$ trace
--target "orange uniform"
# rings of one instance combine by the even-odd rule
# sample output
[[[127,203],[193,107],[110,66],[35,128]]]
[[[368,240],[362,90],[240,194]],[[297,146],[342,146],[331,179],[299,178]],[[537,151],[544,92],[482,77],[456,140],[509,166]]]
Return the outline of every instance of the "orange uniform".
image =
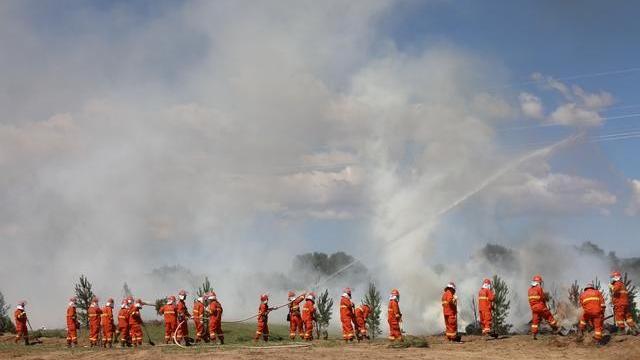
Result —
[[[395,296],[391,296],[388,306],[388,313],[389,335],[389,340],[394,341],[398,340],[402,340],[402,334],[400,326],[402,319],[402,315],[399,308],[399,304],[398,300]]]
[[[493,290],[487,287],[484,287],[480,289],[478,297],[478,307],[480,318],[480,322],[482,327],[482,331],[483,335],[487,335],[491,332],[492,320],[492,307],[494,300],[495,296]]]
[[[120,341],[122,346],[130,342],[129,319],[129,308],[125,300],[122,304],[120,309],[118,313],[118,329],[120,336]]]
[[[343,339],[346,341],[352,341],[355,336],[353,325],[354,320],[353,304],[350,298],[350,291],[348,292],[344,292],[341,298],[340,305],[340,318],[342,325]]]
[[[539,330],[539,326],[541,319],[546,320],[552,328],[557,329],[557,322],[546,305],[546,297],[542,288],[541,285],[534,285],[529,288],[528,293],[528,298],[532,314],[532,319],[531,328],[532,334],[536,335]]]
[[[304,337],[303,330],[303,320],[301,316],[301,311],[300,306],[301,302],[305,299],[304,295],[299,296],[295,297],[293,293],[289,293],[289,313],[290,331],[289,335],[291,340],[295,339],[296,335],[298,335],[302,338]]]
[[[24,309],[24,305],[19,305],[16,309],[14,313],[14,318],[16,333],[15,342],[17,343],[20,339],[24,339],[26,345],[28,342],[27,315]]]
[[[457,323],[457,298],[455,294],[455,288],[454,288],[448,286],[444,291],[441,300],[442,305],[443,309],[444,320],[446,329],[445,334],[448,340],[456,340],[458,336]]]
[[[115,330],[113,315],[113,310],[112,306],[107,305],[102,308],[101,318],[102,332],[102,336],[103,346],[107,345],[111,346],[113,339],[113,334]]]
[[[205,307],[202,301],[201,302],[199,297],[194,303],[193,310],[193,318],[195,325],[196,336],[195,341],[199,343],[202,339],[205,330],[204,327],[204,315]]]
[[[221,325],[222,321],[223,309],[220,302],[214,297],[210,297],[209,312],[209,334],[210,340],[215,341],[218,337],[222,345],[224,342],[224,334]]]
[[[257,327],[256,334],[254,339],[257,341],[262,337],[264,341],[268,341],[269,336],[268,319],[268,315],[270,310],[268,306],[268,299],[265,294],[261,298],[261,303],[258,310],[257,323]]]
[[[177,315],[176,306],[173,303],[164,305],[160,308],[159,313],[164,316],[165,328],[165,334],[164,338],[166,343],[170,342],[172,337],[176,330],[177,324]]]
[[[131,343],[135,346],[142,345],[143,337],[142,326],[141,328],[143,322],[141,316],[140,309],[142,305],[138,302],[132,306],[129,311],[129,328]]]
[[[66,312],[67,334],[67,345],[70,346],[73,344],[77,345],[78,341],[77,340],[77,332],[79,325],[77,318],[77,314],[75,300],[73,298],[70,302]]]
[[[181,342],[183,338],[188,338],[189,334],[188,329],[187,319],[191,317],[184,300],[180,300],[177,305],[177,312],[178,330],[176,336],[178,342]]]
[[[304,324],[304,339],[309,341],[313,340],[313,330],[314,326],[313,323],[315,320],[315,311],[316,313],[315,304],[315,297],[311,295],[307,296],[307,297],[301,313],[301,320]]]
[[[370,308],[367,304],[362,304],[355,308],[355,315],[357,327],[358,335],[361,338],[369,338],[367,329],[366,324],[366,320],[370,313]]]
[[[637,327],[634,321],[629,306],[630,305],[627,288],[621,280],[611,282],[610,287],[611,298],[613,306],[614,318],[616,326],[619,330],[625,330],[625,322],[632,328]]]
[[[102,310],[98,305],[97,301],[93,301],[88,309],[89,329],[89,338],[91,346],[96,346],[100,337],[101,319]]]
[[[580,301],[583,311],[579,324],[579,328],[582,332],[586,327],[587,323],[593,323],[594,329],[594,339],[598,341],[602,339],[602,335],[604,319],[604,312],[606,305],[603,297],[600,291],[594,289],[592,284],[588,284],[587,286],[580,296]]]

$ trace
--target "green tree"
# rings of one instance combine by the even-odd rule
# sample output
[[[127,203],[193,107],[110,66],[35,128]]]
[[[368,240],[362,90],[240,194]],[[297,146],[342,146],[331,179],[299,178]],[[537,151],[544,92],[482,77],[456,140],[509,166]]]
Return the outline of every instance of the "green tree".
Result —
[[[165,298],[160,298],[155,300],[154,305],[157,315],[161,315],[160,313],[160,309],[165,305],[167,304],[167,299]]]
[[[580,288],[578,283],[576,279],[572,284],[568,290],[568,295],[570,303],[575,307],[578,308],[580,307],[580,303],[579,299],[580,295]]]
[[[207,276],[205,276],[205,278],[203,282],[197,291],[197,296],[200,297],[204,296],[207,293],[212,291],[213,289],[209,280]]]
[[[8,312],[10,308],[10,305],[6,304],[3,294],[0,291],[0,334],[7,332],[11,332],[15,331],[14,323],[12,322]]]
[[[476,296],[472,295],[469,303],[470,309],[474,317],[474,321],[465,327],[465,333],[468,335],[481,335],[482,333],[481,325],[478,318],[478,305],[476,300]]]
[[[510,306],[510,300],[508,300],[509,289],[506,283],[497,275],[493,275],[493,288],[495,295],[492,312],[493,321],[492,328],[493,332],[501,335],[509,333],[512,325],[507,323],[506,321],[509,314]]]
[[[88,329],[88,317],[87,313],[92,300],[95,295],[92,290],[92,285],[85,275],[80,275],[79,282],[75,284],[75,292],[77,301],[77,305],[78,313],[77,311],[78,320],[81,324],[85,324]]]
[[[637,294],[637,286],[633,285],[631,279],[629,279],[626,271],[622,280],[626,287],[628,294],[630,311],[633,317],[634,322],[638,323],[639,312],[637,306],[635,299]]]
[[[127,282],[124,282],[123,286],[122,291],[123,298],[131,297],[133,296],[132,291],[131,291],[129,286],[128,286]]]
[[[333,299],[329,298],[329,293],[326,288],[325,291],[318,297],[317,302],[316,314],[315,314],[318,337],[319,339],[321,333],[324,340],[328,339],[328,335],[327,329],[329,325],[330,320],[332,316]]]
[[[381,327],[381,323],[382,301],[380,292],[377,289],[374,283],[370,281],[363,303],[369,306],[371,310],[371,314],[369,316],[366,320],[366,323],[369,329],[372,338],[374,339],[382,333]]]
[[[197,297],[203,297],[209,292],[213,291],[211,284],[207,276],[206,275],[203,282],[197,291]],[[208,307],[205,306],[205,314],[202,322],[205,329],[208,329],[209,320],[209,316],[205,316],[208,314]],[[202,335],[205,341],[208,341],[209,337],[209,331],[207,330]],[[206,298],[202,302],[206,304]]]

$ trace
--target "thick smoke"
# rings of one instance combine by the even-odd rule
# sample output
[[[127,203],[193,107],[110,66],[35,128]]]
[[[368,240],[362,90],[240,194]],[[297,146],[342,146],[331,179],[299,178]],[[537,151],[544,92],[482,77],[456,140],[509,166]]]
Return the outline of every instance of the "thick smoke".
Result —
[[[543,269],[559,282],[573,279],[568,272],[585,265],[579,256],[569,263],[557,250],[556,238],[539,230],[526,238],[504,238],[521,244],[512,262],[502,266],[479,260],[467,261],[472,252],[487,243],[459,229],[493,228],[509,215],[551,209],[560,216],[574,210],[601,211],[617,201],[598,181],[556,172],[548,162],[552,153],[537,156],[509,171],[464,205],[484,214],[468,224],[461,213],[442,216],[443,211],[522,154],[504,149],[495,128],[520,114],[516,99],[534,96],[485,90],[508,79],[507,70],[452,44],[426,45],[416,51],[404,52],[378,31],[380,20],[394,15],[394,6],[386,1],[325,2],[309,1],[253,2],[232,1],[161,4],[148,12],[122,5],[106,9],[85,8],[72,14],[59,10],[51,32],[43,30],[34,4],[23,2],[0,4],[0,41],[5,45],[0,59],[0,109],[0,189],[1,289],[11,303],[25,297],[30,302],[34,325],[62,326],[64,306],[80,273],[88,275],[100,296],[119,297],[125,280],[137,296],[150,300],[185,288],[192,291],[204,274],[210,277],[230,319],[254,313],[261,292],[271,292],[275,303],[280,303],[289,287],[302,286],[290,266],[295,255],[317,249],[344,250],[362,260],[383,291],[400,288],[407,330],[421,332],[441,329],[440,290],[449,279],[459,282],[461,294],[474,294],[482,277],[512,269],[506,278],[515,293],[521,293],[530,275]],[[319,245],[307,234],[310,222],[318,229],[338,221],[359,229],[352,238]],[[179,263],[194,272],[185,276],[157,277],[151,269]],[[366,283],[354,284],[356,300],[362,296]],[[563,124],[571,124],[571,112],[563,112]],[[525,310],[517,307],[512,316],[523,317]],[[336,282],[330,293],[340,296]],[[544,118],[542,107],[535,115]]]

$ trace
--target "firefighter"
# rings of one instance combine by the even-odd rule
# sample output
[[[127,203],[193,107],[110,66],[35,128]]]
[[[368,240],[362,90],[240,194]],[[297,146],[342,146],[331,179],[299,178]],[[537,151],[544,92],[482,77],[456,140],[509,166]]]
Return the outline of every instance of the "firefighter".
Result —
[[[79,328],[79,323],[77,319],[77,313],[76,309],[77,303],[77,299],[73,296],[69,301],[66,314],[67,332],[67,347],[77,346],[78,342],[77,337],[77,332]]]
[[[354,321],[354,308],[353,304],[351,300],[351,288],[344,288],[341,296],[340,307],[340,318],[342,325],[343,338],[346,342],[353,341],[355,336],[354,331],[353,325]]]
[[[88,311],[89,327],[89,338],[91,347],[97,346],[100,335],[101,321],[101,317],[102,311],[99,305],[99,300],[96,296],[92,298]]]
[[[456,288],[455,283],[449,282],[444,289],[441,301],[443,309],[444,320],[446,329],[445,334],[446,338],[450,341],[461,342],[461,337],[458,333],[457,326],[457,303]]]
[[[494,292],[492,289],[492,284],[490,279],[484,279],[480,290],[478,296],[478,307],[480,318],[480,323],[482,327],[482,334],[486,336],[487,335],[494,335],[491,330],[492,322],[492,308],[495,296]]]
[[[289,335],[291,340],[294,340],[298,334],[301,338],[304,338],[303,327],[303,319],[302,321],[300,306],[301,302],[305,300],[305,293],[296,296],[294,291],[289,291],[288,294],[289,308],[289,312],[287,318],[290,324],[290,331]]]
[[[609,288],[611,296],[611,301],[613,306],[614,320],[619,333],[624,333],[625,329],[625,321],[628,326],[631,334],[637,335],[638,331],[629,307],[630,303],[627,289],[625,284],[622,280],[621,273],[617,271],[614,271],[611,276]]]
[[[176,310],[177,312],[178,330],[176,336],[179,343],[184,339],[186,345],[190,345],[190,341],[188,331],[188,327],[187,320],[192,316],[188,311],[185,301],[187,297],[187,292],[184,290],[180,290],[178,296],[178,302]]]
[[[160,308],[159,313],[164,316],[165,328],[165,337],[164,335],[165,344],[169,344],[174,333],[175,333],[177,325],[177,317],[176,306],[175,304],[176,300],[175,296],[169,296],[165,305]]]
[[[403,341],[402,333],[401,328],[402,319],[402,315],[400,311],[399,306],[400,295],[398,289],[393,289],[390,294],[388,308],[389,339],[389,340],[394,341]]]
[[[604,314],[606,306],[602,293],[594,287],[592,283],[588,283],[585,287],[579,298],[583,311],[579,324],[579,338],[581,339],[587,323],[593,324],[594,330],[594,340],[599,343],[602,341],[602,335],[604,319]]]
[[[302,310],[301,316],[301,320],[304,325],[304,334],[303,339],[307,341],[313,341],[313,335],[314,321],[316,321],[315,316],[316,309],[315,308],[315,296],[316,296],[314,292],[309,292],[311,293],[306,294],[305,300],[306,300]]]
[[[133,305],[129,311],[129,329],[131,341],[134,347],[141,346],[142,344],[143,336],[142,327],[143,321],[141,317],[141,310],[143,303],[141,299],[136,299]]]
[[[369,316],[370,312],[370,307],[364,303],[355,308],[355,316],[356,320],[357,328],[356,327],[358,341],[365,339],[369,340],[368,332],[366,325],[366,321]]]
[[[126,298],[122,301],[118,315],[118,329],[119,339],[121,347],[130,346],[131,344],[130,338],[129,323],[129,313],[130,307]]]
[[[261,337],[266,343],[269,339],[268,316],[269,312],[274,309],[268,307],[268,295],[263,293],[260,297],[261,302],[258,310],[257,321],[257,327],[256,334],[254,340],[256,343]]]
[[[528,291],[528,298],[532,314],[531,330],[534,340],[537,340],[537,335],[539,331],[539,325],[542,319],[546,320],[556,333],[558,330],[557,322],[546,305],[547,297],[542,287],[543,283],[543,278],[539,275],[535,275],[532,279],[530,287]]]
[[[195,325],[195,331],[196,333],[195,342],[198,343],[202,340],[205,329],[204,328],[204,313],[205,311],[204,298],[201,296],[196,298],[194,302],[193,309],[193,318]]]
[[[222,345],[224,344],[224,333],[221,326],[222,322],[223,309],[220,302],[218,300],[215,292],[211,291],[208,295],[208,299],[210,302],[208,307],[209,315],[209,337],[211,341],[215,341],[217,337]]]
[[[112,347],[114,330],[115,328],[113,316],[113,306],[114,300],[110,297],[101,311],[102,338],[103,347]]]
[[[23,338],[25,345],[29,345],[28,331],[27,326],[28,322],[28,318],[25,309],[26,305],[26,301],[20,301],[17,305],[14,314],[14,318],[16,334],[14,342],[17,343]]]

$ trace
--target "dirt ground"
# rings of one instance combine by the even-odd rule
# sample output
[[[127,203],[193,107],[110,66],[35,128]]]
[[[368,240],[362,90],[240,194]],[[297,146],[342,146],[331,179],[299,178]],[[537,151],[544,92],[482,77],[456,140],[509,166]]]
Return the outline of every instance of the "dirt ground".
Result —
[[[391,347],[385,341],[377,341],[373,343],[350,344],[346,345],[338,341],[314,342],[310,348],[281,348],[282,344],[272,344],[273,348],[266,347],[255,349],[250,346],[229,345],[222,348],[211,346],[183,349],[173,346],[160,345],[153,347],[146,345],[138,349],[90,349],[82,346],[75,349],[65,349],[63,339],[42,339],[43,343],[27,347],[15,345],[6,337],[0,345],[0,358],[40,359],[38,360],[59,359],[190,359],[196,356],[200,358],[233,359],[299,359],[303,358],[334,359],[502,359],[560,359],[635,360],[640,359],[640,337],[622,336],[613,337],[607,346],[596,347],[589,339],[577,344],[575,337],[541,336],[539,340],[533,342],[529,336],[518,335],[498,340],[488,340],[478,337],[465,337],[464,344],[455,344],[447,342],[441,337],[430,336],[425,338],[415,338],[407,343],[412,346],[404,347]]]

